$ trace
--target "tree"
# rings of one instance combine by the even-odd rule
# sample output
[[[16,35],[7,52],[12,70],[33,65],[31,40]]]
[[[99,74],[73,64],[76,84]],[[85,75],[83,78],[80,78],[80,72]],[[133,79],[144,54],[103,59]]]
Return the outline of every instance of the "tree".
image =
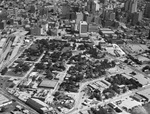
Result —
[[[5,112],[6,108],[7,107],[2,106],[4,107],[1,107],[0,112]]]
[[[1,71],[1,75],[4,75],[8,70],[8,68],[6,67]]]
[[[23,72],[26,72],[30,69],[28,65],[27,64],[23,64],[22,69]]]
[[[35,68],[39,70],[43,70],[45,67],[43,63],[37,63],[36,65],[35,63]]]
[[[46,78],[51,79],[49,80],[53,79],[53,75],[51,71],[49,70],[47,70],[46,73]]]

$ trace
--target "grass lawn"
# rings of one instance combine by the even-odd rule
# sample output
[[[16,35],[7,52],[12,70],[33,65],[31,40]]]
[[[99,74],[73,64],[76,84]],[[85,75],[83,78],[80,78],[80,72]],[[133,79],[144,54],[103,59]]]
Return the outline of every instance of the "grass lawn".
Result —
[[[17,77],[22,77],[26,74],[24,73],[16,73],[12,71],[14,70],[10,69],[9,69],[5,75],[11,76],[14,77],[12,76]]]

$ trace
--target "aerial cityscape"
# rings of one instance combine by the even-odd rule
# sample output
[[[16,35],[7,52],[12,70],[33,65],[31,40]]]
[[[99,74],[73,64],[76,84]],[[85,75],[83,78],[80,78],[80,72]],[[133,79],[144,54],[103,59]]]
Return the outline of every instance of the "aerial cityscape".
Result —
[[[0,114],[150,114],[150,0],[0,0]]]

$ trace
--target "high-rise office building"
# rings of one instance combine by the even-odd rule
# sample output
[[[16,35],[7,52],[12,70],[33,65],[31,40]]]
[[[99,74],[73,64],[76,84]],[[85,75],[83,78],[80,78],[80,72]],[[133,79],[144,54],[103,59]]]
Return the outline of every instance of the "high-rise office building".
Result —
[[[76,12],[76,24],[79,24],[81,20],[82,22],[83,20],[83,13],[81,12]]]
[[[88,25],[86,21],[80,21],[79,28],[79,32],[80,36],[86,36],[88,31]]]
[[[115,15],[117,15],[113,12],[112,11],[109,15],[109,19],[111,20],[115,20]]]
[[[132,18],[132,24],[134,25],[141,21],[143,16],[143,12],[141,11],[139,12],[137,12],[133,13]]]
[[[6,21],[4,20],[0,22],[0,29],[4,29],[6,25]]]
[[[95,15],[97,16],[94,16],[94,23],[99,24],[101,24],[101,20],[99,15]]]
[[[139,15],[138,12],[134,12],[136,13],[133,13],[132,19],[132,23],[133,25],[137,24]]]
[[[137,12],[137,6],[138,0],[126,0],[125,7],[125,11],[132,13]]]
[[[145,8],[144,15],[146,18],[150,18],[150,2],[146,4]]]
[[[98,25],[96,24],[89,24],[88,27],[88,32],[98,32]]]
[[[150,39],[150,31],[149,29],[149,34],[148,39]]]
[[[62,5],[62,11],[61,9],[62,15],[67,15],[71,12],[70,11],[71,8],[69,4],[66,3]]]
[[[94,13],[99,10],[100,6],[101,5],[99,5],[97,0],[89,0],[87,3],[87,11],[90,13]]]
[[[91,14],[87,16],[86,22],[89,24],[93,23],[94,21],[94,16],[95,15]]]
[[[143,11],[139,11],[138,14],[139,14],[138,19],[138,21],[141,21],[143,17]]]
[[[116,16],[116,14],[111,10],[106,10],[104,13],[104,19],[107,20],[115,20]]]
[[[38,25],[34,25],[31,29],[30,33],[32,34],[30,35],[40,36],[41,34],[41,27]]]

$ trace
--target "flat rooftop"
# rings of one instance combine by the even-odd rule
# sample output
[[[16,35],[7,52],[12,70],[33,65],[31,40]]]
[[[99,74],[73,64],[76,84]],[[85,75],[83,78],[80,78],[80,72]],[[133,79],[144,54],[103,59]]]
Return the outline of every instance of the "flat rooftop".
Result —
[[[58,82],[57,80],[50,80],[46,79],[42,81],[39,85],[39,87],[48,88],[54,88]]]
[[[136,106],[141,106],[142,104],[141,103],[137,101],[132,99],[133,98],[127,97],[121,99],[121,103],[118,105],[121,107],[126,107],[128,110],[131,109]]]
[[[102,33],[105,34],[114,34],[114,33],[111,29],[110,31],[106,30],[102,30]]]

